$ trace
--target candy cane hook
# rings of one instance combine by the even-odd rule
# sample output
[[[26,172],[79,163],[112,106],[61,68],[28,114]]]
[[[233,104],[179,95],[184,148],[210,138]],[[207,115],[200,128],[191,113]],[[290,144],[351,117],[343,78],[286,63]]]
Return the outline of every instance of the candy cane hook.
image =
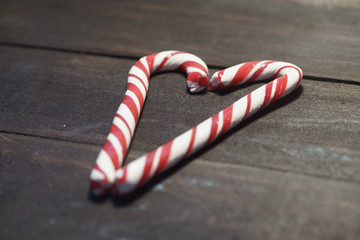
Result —
[[[269,79],[276,79],[260,87],[234,103],[217,114],[201,123],[162,146],[130,163],[116,172],[116,181],[114,191],[115,195],[124,195],[131,192],[139,187],[152,178],[198,150],[214,141],[215,139],[259,110],[267,106],[271,103],[293,91],[300,84],[302,77],[302,73],[301,69],[294,65],[289,63],[274,61],[257,61],[237,65],[215,73],[211,78],[209,87],[211,90],[224,89],[247,82]]]
[[[206,88],[209,81],[207,65],[199,58],[193,54],[177,51],[164,51],[143,57],[135,63],[129,71],[127,89],[123,100],[118,109],[108,136],[106,141],[102,149],[99,154],[94,167],[91,172],[90,177],[90,187],[93,193],[97,195],[103,194],[109,190],[115,179],[115,171],[121,167],[132,138],[140,114],[143,106],[148,89],[150,75],[157,72],[179,70],[187,72],[187,86],[191,92],[197,92]]]

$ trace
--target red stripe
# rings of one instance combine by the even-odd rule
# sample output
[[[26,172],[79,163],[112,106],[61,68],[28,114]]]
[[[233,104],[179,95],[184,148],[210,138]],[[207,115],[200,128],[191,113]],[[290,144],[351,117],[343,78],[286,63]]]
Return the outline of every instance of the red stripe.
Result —
[[[278,70],[273,76],[273,78],[277,78],[280,73],[280,71],[281,71],[286,68],[292,68],[298,71],[300,79],[301,77],[302,79],[302,75],[298,68],[297,68],[293,66],[284,66],[279,69]]]
[[[185,52],[181,52],[180,51],[172,53],[165,57],[161,63],[158,67],[154,72],[157,72],[161,70],[169,59],[174,56],[178,54],[181,54]]]
[[[103,149],[108,155],[112,162],[115,169],[118,169],[119,167],[119,163],[118,156],[114,147],[110,141],[108,140],[107,140],[103,147]]]
[[[214,140],[216,136],[217,131],[219,122],[219,114],[217,114],[212,117],[212,119],[211,130],[210,135],[208,139],[206,144],[208,144]]]
[[[229,128],[231,124],[232,117],[233,111],[233,105],[230,106],[223,110],[223,124],[222,129],[220,133],[220,135],[227,131]]]
[[[277,82],[274,96],[271,102],[273,102],[279,99],[284,93],[286,89],[287,83],[287,75],[285,75],[277,79]]]
[[[100,168],[96,162],[94,168],[94,169],[98,170],[100,172],[104,175],[104,178],[107,182],[108,179],[106,175]]]
[[[234,86],[244,81],[247,76],[248,76],[251,71],[259,61],[252,61],[254,62],[249,62],[245,63],[240,67],[235,75],[235,76],[229,86]]]
[[[134,74],[128,74],[128,78],[131,77],[133,77],[139,80],[144,87],[144,88],[147,92],[147,88],[145,84],[142,79],[138,76]]]
[[[154,53],[156,54],[153,54],[146,56],[146,60],[149,67],[149,71],[151,75],[151,72],[152,74],[154,62],[155,58],[158,54],[159,53]]]
[[[135,66],[142,70],[146,76],[148,80],[149,78],[149,74],[146,68],[140,60],[139,60],[133,65]]]
[[[170,155],[173,142],[174,141],[171,141],[162,146],[162,150],[161,151],[159,163],[155,172],[155,175],[159,174],[163,169],[167,166]]]
[[[251,94],[250,92],[247,96],[247,106],[245,114],[242,120],[246,119],[250,111],[251,103]]]
[[[120,143],[122,147],[123,158],[125,157],[127,150],[127,144],[125,136],[123,132],[114,124],[113,124],[110,130],[110,134],[111,133],[116,136],[116,137]],[[119,163],[121,165],[122,163],[123,162]]]
[[[286,68],[291,68],[295,69],[298,73],[299,75],[299,79],[297,84],[296,87],[300,84],[302,78],[302,74],[300,70],[296,67],[292,66],[283,66],[285,67],[281,67],[273,76],[273,78],[277,78],[280,73],[280,71]]]
[[[197,83],[198,86],[205,87],[207,86],[209,81],[208,77],[208,73],[206,69],[200,64],[196,62],[191,61],[187,61],[180,65],[177,69],[177,71],[187,71],[188,66],[189,67],[193,67],[202,70],[206,75],[206,77],[202,77],[202,74],[199,72],[194,71],[188,74],[187,81],[189,82],[193,82]]]
[[[267,67],[270,64],[276,61],[269,61],[267,62],[262,64],[260,68],[252,75],[248,81],[249,82],[256,80],[262,73]]]
[[[95,189],[102,188],[105,183],[108,183],[108,179],[105,173],[101,170],[97,164],[96,162],[93,168],[94,169],[98,170],[104,177],[104,179],[100,181],[96,181],[91,179],[90,182],[90,187],[91,189]]]
[[[190,153],[192,151],[195,140],[196,134],[196,129],[198,128],[194,127],[192,130],[191,138],[189,146],[186,153],[185,153],[184,157],[188,156]]]
[[[261,107],[261,109],[267,106],[271,98],[272,89],[273,85],[274,82],[272,80],[270,83],[266,84],[265,94],[264,99],[264,101]]]
[[[126,182],[127,174],[127,168],[126,165],[123,169],[122,167],[123,174],[124,175],[120,178],[116,180],[120,183],[125,183]]]
[[[220,70],[222,71],[218,71],[218,82],[215,87],[215,85],[214,85],[210,82],[209,86],[209,90],[217,89],[218,90],[224,89],[228,88],[224,86],[223,85],[221,82],[224,72],[224,70]]]
[[[183,62],[177,69],[179,71],[187,71],[185,70],[189,67],[193,67],[201,70],[205,73],[207,74],[207,69],[202,65],[196,62],[192,61],[185,61],[187,62]]]
[[[152,152],[148,154],[147,154],[145,162],[145,164],[142,176],[138,184],[140,185],[144,183],[147,179],[150,173],[152,166],[156,151],[156,150]]]
[[[131,111],[134,118],[135,122],[137,122],[139,117],[139,113],[136,105],[133,99],[127,95],[125,95],[124,100],[123,98],[122,104],[125,104],[129,109]]]
[[[140,110],[142,109],[144,102],[144,98],[141,91],[139,89],[136,85],[132,83],[128,83],[127,88],[127,90],[131,91],[135,94],[139,101],[140,105]]]
[[[124,118],[124,117],[118,114],[116,114],[116,118],[117,117],[123,121],[129,131],[131,138],[132,136],[132,132],[129,125],[128,124]]]

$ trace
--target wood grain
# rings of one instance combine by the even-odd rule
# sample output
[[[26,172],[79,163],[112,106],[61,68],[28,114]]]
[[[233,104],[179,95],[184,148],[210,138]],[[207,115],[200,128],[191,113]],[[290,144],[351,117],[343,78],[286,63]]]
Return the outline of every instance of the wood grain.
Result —
[[[97,203],[87,199],[88,184],[87,180],[90,169],[99,150],[98,146],[7,134],[0,134],[0,212],[0,224],[5,227],[0,230],[0,239],[37,239],[41,238],[62,239],[66,238],[89,239],[146,239],[150,237],[154,239],[288,239],[357,239],[360,233],[359,225],[360,219],[359,209],[360,199],[360,190],[358,184],[346,183],[244,166],[196,160],[179,169],[167,178],[153,185],[150,191],[146,191],[132,201],[124,203],[114,203],[109,198]]]
[[[304,79],[302,87],[286,98],[276,103],[247,121],[195,157],[214,162],[238,164],[296,172],[303,174],[360,183],[360,151],[358,147],[360,143],[360,114],[358,110],[360,105],[359,86],[347,84],[318,82]],[[0,94],[1,109],[0,130],[4,132],[17,133],[69,141],[94,144],[100,146],[104,143],[109,130],[112,119],[125,91],[127,71],[134,61],[129,60],[29,49],[1,47],[0,65],[5,72],[0,78],[1,85]],[[185,77],[179,74],[169,73],[155,76],[151,81],[149,94],[130,150],[143,154],[156,148],[226,107],[263,83],[255,84],[226,93],[207,92],[199,95],[191,95],[186,92]],[[134,159],[129,157],[128,162]]]
[[[360,2],[355,0],[243,0],[206,1],[200,0],[171,1],[157,0],[85,0],[62,1],[58,0],[1,0],[0,8],[0,239],[116,239],[120,240],[145,239],[287,239],[294,240],[331,239],[358,240],[360,233],[360,111]],[[88,176],[109,130],[112,119],[125,91],[127,72],[136,59],[144,55],[168,49],[177,49],[197,54],[211,65],[210,73],[225,67],[251,60],[272,59],[292,62],[302,68],[306,77],[301,87],[289,96],[257,114],[210,146],[154,180],[130,197],[116,201],[110,198],[96,199],[90,196],[88,190]],[[229,105],[263,83],[253,84],[218,93],[207,92],[193,96],[186,91],[184,75],[175,73],[155,75],[151,81],[149,94],[126,161],[130,162],[145,153],[166,142]]]
[[[360,57],[360,5],[358,1],[333,1],[329,3],[321,1],[316,4],[306,0],[288,1],[284,0],[210,1],[193,0],[168,2],[163,0],[150,1],[101,1],[97,0],[85,1],[49,1],[37,0],[35,1],[2,1],[0,9],[0,42],[14,44],[23,44],[84,51],[125,56],[139,57],[155,52],[170,49],[177,49],[197,54],[209,64],[219,66],[229,66],[245,61],[267,59],[288,61],[300,66],[306,75],[359,82]]]

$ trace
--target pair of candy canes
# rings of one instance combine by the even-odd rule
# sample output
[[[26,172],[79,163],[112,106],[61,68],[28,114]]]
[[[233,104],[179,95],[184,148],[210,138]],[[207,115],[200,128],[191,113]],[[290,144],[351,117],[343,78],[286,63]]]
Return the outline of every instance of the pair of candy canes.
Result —
[[[143,57],[132,66],[128,75],[128,84],[124,99],[118,109],[106,141],[90,174],[90,189],[96,195],[102,195],[112,190],[114,195],[121,196],[132,192],[154,177],[213,141],[218,137],[256,112],[289,93],[299,86],[302,78],[302,72],[300,68],[290,63],[275,61],[257,61],[240,64],[215,73],[212,77],[209,85],[209,77],[207,65],[195,55],[178,51],[164,51]],[[122,166],[144,103],[149,84],[150,75],[154,73],[174,70],[187,72],[187,86],[191,92],[198,92],[206,89],[208,85],[210,90],[226,89],[233,86],[258,80],[275,79],[238,100],[228,107],[189,130],[151,152],[126,165]]]

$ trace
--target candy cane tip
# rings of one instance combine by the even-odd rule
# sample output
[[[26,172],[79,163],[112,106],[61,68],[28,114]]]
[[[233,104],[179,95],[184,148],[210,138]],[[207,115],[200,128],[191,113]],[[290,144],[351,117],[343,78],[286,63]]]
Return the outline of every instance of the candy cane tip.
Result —
[[[131,193],[136,189],[137,183],[136,181],[134,182],[131,180],[127,178],[127,168],[125,167],[123,168],[121,168],[116,171],[116,179],[112,191],[113,189],[112,193],[115,197],[119,197],[127,195]]]
[[[90,187],[91,191],[94,195],[99,196],[103,195],[109,192],[113,184],[109,183],[108,179],[105,174],[101,172],[95,168],[95,169],[92,170],[90,176]]]
[[[110,191],[112,187],[108,182],[102,181],[96,181],[91,179],[90,181],[90,185],[91,193],[95,195],[96,196],[102,196],[110,192]]]
[[[192,92],[199,92],[207,88],[209,81],[209,79],[207,75],[203,73],[197,72],[192,72],[188,75],[187,80],[187,85],[191,93]]]
[[[220,79],[219,78],[219,71],[218,71],[214,73],[210,80],[209,86],[209,90],[213,90],[220,89],[221,85],[220,83],[221,83]]]

